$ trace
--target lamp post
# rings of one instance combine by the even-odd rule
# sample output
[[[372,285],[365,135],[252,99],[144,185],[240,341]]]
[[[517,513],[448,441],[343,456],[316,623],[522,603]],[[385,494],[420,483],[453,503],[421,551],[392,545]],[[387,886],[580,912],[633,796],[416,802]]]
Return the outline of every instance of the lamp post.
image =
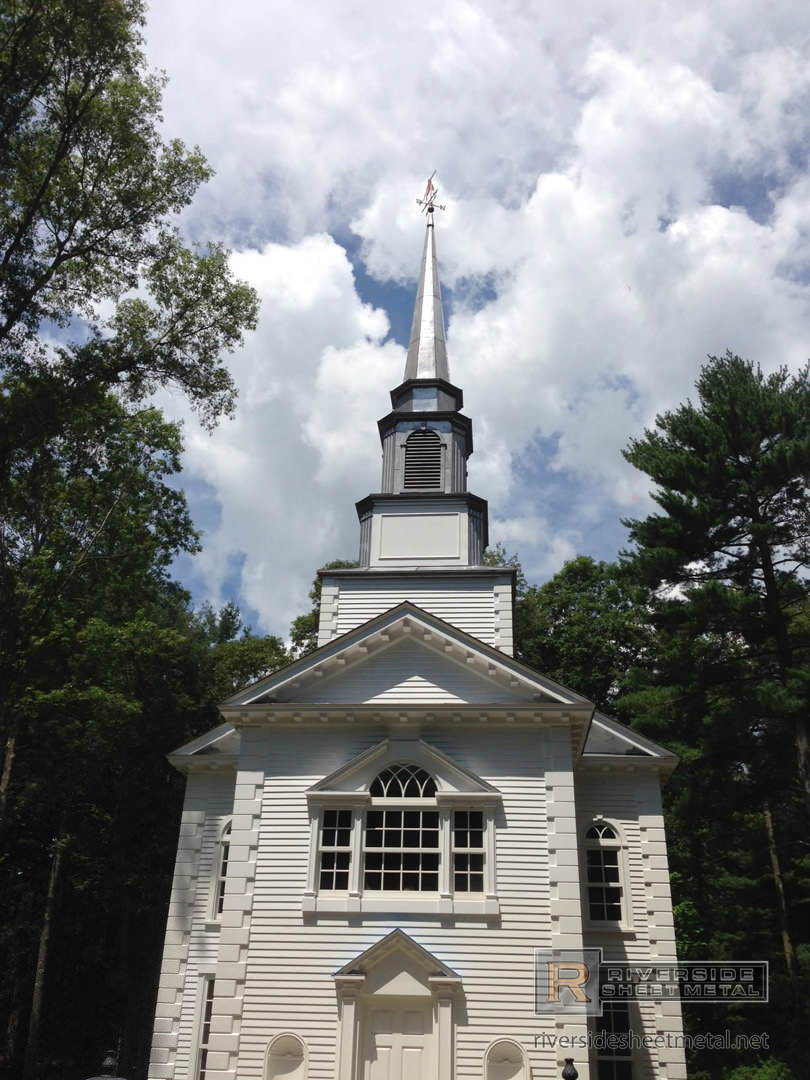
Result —
[[[564,1058],[565,1063],[561,1075],[563,1080],[578,1080],[578,1073],[575,1067],[574,1068],[573,1058]]]

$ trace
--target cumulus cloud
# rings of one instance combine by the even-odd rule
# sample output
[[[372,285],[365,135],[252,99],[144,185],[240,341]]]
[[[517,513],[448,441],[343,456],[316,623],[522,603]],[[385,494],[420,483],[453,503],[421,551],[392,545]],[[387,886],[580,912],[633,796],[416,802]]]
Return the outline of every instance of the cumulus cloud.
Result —
[[[448,207],[437,227],[442,280],[449,296],[450,364],[476,428],[470,487],[490,500],[493,538],[520,552],[530,576],[547,576],[579,550],[610,558],[622,540],[619,518],[645,511],[649,482],[625,463],[619,450],[660,412],[688,396],[704,356],[730,348],[769,367],[805,361],[810,272],[810,186],[805,163],[810,124],[807,16],[796,3],[778,0],[756,14],[731,1],[630,6],[609,0],[553,6],[519,0],[441,0],[426,11],[360,0],[289,7],[246,2],[226,10],[211,0],[163,0],[150,14],[147,56],[171,75],[165,107],[167,131],[202,145],[218,172],[182,222],[190,237],[222,237],[235,249],[234,268],[257,286],[263,301],[260,327],[232,364],[241,393],[238,417],[209,438],[187,420],[186,476],[218,503],[195,573],[207,597],[222,600],[240,563],[239,598],[257,610],[265,628],[281,631],[304,606],[313,568],[329,558],[354,554],[358,540],[352,503],[380,484],[376,419],[388,409],[387,391],[400,380],[405,356],[379,300],[391,282],[413,284],[422,243],[414,199],[434,166]],[[348,251],[356,249],[363,275],[355,279]]]

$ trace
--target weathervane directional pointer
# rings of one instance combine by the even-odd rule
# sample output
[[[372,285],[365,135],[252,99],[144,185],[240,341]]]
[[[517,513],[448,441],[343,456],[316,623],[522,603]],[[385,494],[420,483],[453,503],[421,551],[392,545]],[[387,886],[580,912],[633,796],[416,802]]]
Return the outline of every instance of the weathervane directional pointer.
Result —
[[[436,208],[445,211],[447,206],[435,203],[438,194],[438,190],[432,182],[437,170],[435,170],[428,179],[424,195],[422,199],[416,199],[417,205],[421,207],[424,212],[428,214],[432,214]]]

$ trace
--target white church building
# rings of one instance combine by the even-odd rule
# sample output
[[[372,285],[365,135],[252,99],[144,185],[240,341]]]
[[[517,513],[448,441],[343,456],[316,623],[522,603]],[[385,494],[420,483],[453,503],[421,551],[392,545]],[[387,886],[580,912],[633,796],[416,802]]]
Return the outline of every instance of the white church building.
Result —
[[[601,949],[606,961],[674,963],[675,942],[660,791],[677,760],[672,753],[597,712],[588,700],[513,659],[514,570],[482,563],[487,540],[487,503],[467,490],[467,460],[473,449],[471,423],[462,413],[462,391],[450,382],[435,248],[432,206],[428,206],[426,235],[404,381],[391,392],[391,410],[379,423],[382,448],[382,488],[359,502],[360,568],[323,571],[318,649],[236,694],[221,706],[223,724],[169,755],[187,782],[156,1009],[149,1080],[548,1080],[577,1072],[581,1080],[679,1080],[685,1076],[679,1004],[667,1000],[616,1001],[590,1017],[580,1008],[542,1012],[537,1001],[537,954]]]

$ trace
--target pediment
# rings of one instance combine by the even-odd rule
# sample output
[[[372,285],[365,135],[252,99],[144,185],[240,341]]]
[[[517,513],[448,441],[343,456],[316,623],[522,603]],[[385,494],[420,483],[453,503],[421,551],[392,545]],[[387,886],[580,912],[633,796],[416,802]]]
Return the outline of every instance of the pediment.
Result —
[[[432,995],[438,986],[445,988],[460,988],[461,980],[457,973],[398,927],[343,966],[334,975],[336,983],[350,982],[363,992],[377,996],[416,997]]]
[[[415,704],[528,704],[533,702],[588,706],[588,700],[542,676],[506,654],[407,602],[328,643],[300,660],[247,687],[224,703],[224,708],[272,703],[360,704],[369,702]]]
[[[429,772],[436,784],[438,802],[458,798],[491,801],[501,797],[497,789],[423,740],[416,738],[400,738],[391,737],[383,740],[354,758],[308,789],[307,796],[310,800],[366,795],[375,777],[387,766],[406,763],[419,766]]]

